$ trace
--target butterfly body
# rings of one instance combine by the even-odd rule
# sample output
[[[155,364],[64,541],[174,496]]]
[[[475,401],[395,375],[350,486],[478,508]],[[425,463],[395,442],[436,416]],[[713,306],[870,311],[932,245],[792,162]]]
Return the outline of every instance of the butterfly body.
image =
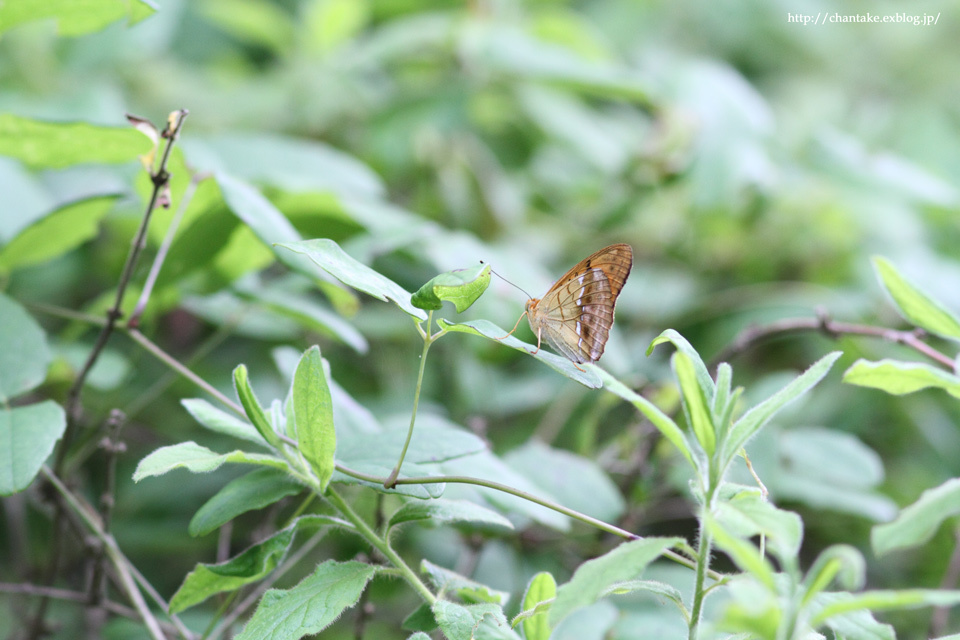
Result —
[[[621,243],[604,248],[581,261],[557,281],[541,299],[531,298],[526,305],[526,314],[531,327],[538,338],[538,347],[542,338],[557,351],[575,363],[595,362],[602,356],[614,319],[615,303],[632,267],[633,253],[629,245]]]

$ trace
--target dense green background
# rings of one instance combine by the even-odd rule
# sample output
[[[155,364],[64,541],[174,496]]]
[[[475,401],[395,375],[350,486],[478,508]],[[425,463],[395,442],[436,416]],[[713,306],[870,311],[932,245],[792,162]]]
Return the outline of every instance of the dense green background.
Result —
[[[902,322],[882,295],[868,258],[880,253],[952,310],[960,309],[958,193],[960,174],[960,30],[956,3],[633,2],[626,0],[450,3],[358,0],[162,0],[159,11],[134,25],[80,14],[16,25],[0,35],[0,112],[32,118],[123,126],[125,111],[160,122],[175,108],[191,111],[174,159],[173,205],[179,204],[191,171],[224,170],[258,185],[305,237],[328,237],[412,291],[438,272],[485,262],[537,297],[569,266],[606,243],[629,242],[637,257],[602,365],[669,407],[672,399],[665,356],[644,354],[650,340],[668,326],[678,330],[709,360],[749,325],[824,312],[837,319],[899,327]],[[321,295],[274,264],[274,255],[223,207],[209,179],[192,201],[144,321],[144,331],[205,378],[227,391],[233,366],[245,361],[261,398],[279,397],[287,385],[274,364],[276,347],[320,344],[336,381],[385,422],[409,415],[420,345],[410,321],[394,307],[366,298]],[[938,586],[955,541],[945,527],[928,547],[876,561],[869,552],[869,526],[960,471],[960,410],[935,390],[901,398],[839,384],[840,365],[818,389],[750,445],[755,464],[777,503],[802,513],[806,527],[805,555],[838,541],[865,549],[871,587]],[[600,462],[629,500],[621,524],[637,533],[694,535],[684,482],[673,455],[632,410],[501,346],[455,334],[435,346],[421,406],[483,435],[503,454],[534,437]],[[192,514],[232,473],[127,481],[140,457],[162,444],[206,437],[178,403],[201,393],[120,335],[84,398],[92,425],[115,406],[130,414],[114,530],[126,550],[163,594],[170,595],[196,561],[212,561],[216,537],[189,538],[186,525]],[[12,239],[19,221],[91,195],[113,195],[89,215],[96,235],[65,255],[33,265],[2,266],[3,291],[17,299],[100,313],[107,305],[150,186],[138,165],[0,158],[0,243]],[[446,530],[406,531],[405,551],[451,565],[468,557],[478,579],[516,594],[537,568],[564,572],[611,543],[583,527],[566,536],[535,526],[523,535],[485,542]],[[760,398],[835,346],[822,335],[802,334],[755,346],[734,358],[735,382]],[[39,313],[58,357],[42,393],[59,399],[95,335],[88,327]],[[399,584],[377,581],[371,599],[379,605],[368,637],[390,637],[415,600]],[[496,279],[483,299],[458,319],[483,318],[511,327],[527,296]],[[797,24],[788,15],[819,12],[939,15],[938,24]],[[858,357],[913,356],[876,340],[843,339],[844,366]],[[343,315],[363,336],[288,311],[307,301]],[[45,522],[30,503],[28,562],[47,554]],[[904,638],[925,637],[930,611],[889,616]],[[346,536],[334,536],[308,564],[365,550]],[[19,580],[10,531],[0,534],[0,580]],[[233,533],[235,550],[255,536],[262,515],[242,518]],[[95,457],[80,470],[91,497],[100,483]],[[172,212],[160,211],[150,238],[154,252]],[[19,2],[0,4],[0,30],[9,25]],[[353,496],[373,513],[372,495]],[[337,628],[350,637],[350,616]]]

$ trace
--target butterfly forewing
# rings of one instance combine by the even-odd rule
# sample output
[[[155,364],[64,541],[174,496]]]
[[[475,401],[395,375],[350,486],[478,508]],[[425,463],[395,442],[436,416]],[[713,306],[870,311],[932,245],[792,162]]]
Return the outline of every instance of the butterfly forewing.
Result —
[[[613,323],[616,300],[632,267],[632,248],[625,244],[616,244],[602,249],[582,261],[560,278],[540,300],[532,299],[527,303],[528,318],[533,331],[559,352],[577,364],[596,361],[601,357]]]

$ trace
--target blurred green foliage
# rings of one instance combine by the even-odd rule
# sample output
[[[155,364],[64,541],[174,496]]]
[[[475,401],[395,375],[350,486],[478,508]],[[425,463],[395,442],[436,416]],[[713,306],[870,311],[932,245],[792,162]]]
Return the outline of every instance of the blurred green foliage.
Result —
[[[437,274],[485,262],[537,298],[569,265],[610,242],[629,242],[637,257],[602,365],[664,406],[677,406],[665,355],[644,356],[651,339],[670,326],[685,336],[708,361],[748,327],[822,311],[834,319],[901,327],[871,268],[870,256],[882,254],[955,315],[960,306],[960,193],[957,4],[848,3],[828,7],[777,2],[477,1],[465,4],[405,0],[172,0],[76,13],[64,2],[50,3],[50,19],[24,21],[25,0],[0,5],[0,282],[5,293],[22,302],[104,313],[151,186],[137,161],[139,134],[121,129],[127,111],[161,123],[174,108],[191,111],[171,162],[173,208],[157,211],[147,253],[153,257],[194,175],[211,173],[191,197],[143,321],[144,332],[217,388],[229,393],[234,365],[245,362],[260,397],[282,397],[293,347],[320,343],[335,382],[385,424],[408,417],[421,346],[406,316],[390,305],[286,271],[270,243],[330,237],[353,257],[414,291]],[[865,550],[871,588],[937,587],[956,543],[942,528],[927,546],[876,560],[869,551],[870,527],[960,472],[960,408],[935,389],[900,398],[840,383],[840,372],[857,358],[914,357],[907,349],[865,337],[829,338],[810,331],[755,345],[732,360],[748,407],[782,385],[786,377],[836,347],[846,354],[824,384],[749,444],[748,450],[774,501],[801,513],[805,526],[802,560],[840,541]],[[675,456],[627,404],[588,390],[510,349],[457,333],[437,344],[427,369],[421,411],[471,428],[522,467],[540,459],[520,446],[533,437],[592,459],[605,468],[628,501],[620,524],[643,535],[692,535],[696,524],[683,498],[688,478]],[[114,524],[116,538],[161,593],[169,596],[196,562],[213,560],[217,540],[186,535],[191,513],[231,478],[231,472],[130,482],[137,461],[157,446],[204,437],[179,401],[201,395],[124,337],[115,336],[107,352],[113,364],[85,390],[85,413],[94,426],[115,406],[128,413]],[[479,540],[448,529],[403,529],[401,548],[448,567],[464,562],[478,581],[515,594],[541,569],[561,576],[611,543],[585,527],[563,534],[536,524],[525,537]],[[95,335],[89,325],[34,311],[49,336],[54,360],[41,395],[61,399]],[[377,606],[369,637],[406,638],[398,629],[415,598],[396,584],[377,579],[371,586]],[[45,521],[31,512],[27,550],[13,529],[0,530],[0,581],[46,554]],[[510,327],[527,297],[495,278],[486,294],[461,318],[447,305],[440,313],[454,321],[482,318]],[[791,14],[833,12],[940,16],[937,24],[797,24]],[[39,149],[17,143],[20,119],[77,123]],[[929,611],[887,615],[903,638],[928,637]],[[336,535],[307,564],[368,551],[355,540]],[[258,535],[262,515],[246,514],[237,520],[231,545],[237,552]],[[96,463],[82,467],[92,496],[105,481]],[[22,230],[58,240],[47,249],[14,239]],[[379,499],[360,490],[352,497],[371,520]],[[279,221],[257,218],[258,196],[285,214]],[[353,637],[347,619],[329,637]]]

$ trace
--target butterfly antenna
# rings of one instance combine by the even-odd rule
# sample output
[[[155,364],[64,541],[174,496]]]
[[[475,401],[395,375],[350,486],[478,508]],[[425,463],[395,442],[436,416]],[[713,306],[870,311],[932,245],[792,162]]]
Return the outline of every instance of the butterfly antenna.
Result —
[[[505,282],[516,288],[525,294],[529,298],[533,298],[530,294],[517,285],[502,276],[491,268],[491,273],[492,273]],[[481,260],[481,264],[485,263]]]

